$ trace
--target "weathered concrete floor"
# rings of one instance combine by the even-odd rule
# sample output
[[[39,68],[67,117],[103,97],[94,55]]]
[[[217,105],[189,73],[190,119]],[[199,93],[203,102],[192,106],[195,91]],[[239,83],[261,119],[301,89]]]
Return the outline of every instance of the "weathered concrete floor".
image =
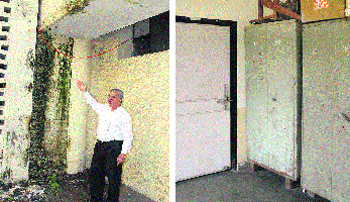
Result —
[[[330,202],[320,197],[311,198],[299,188],[289,190],[284,188],[284,178],[269,171],[263,170],[264,171],[251,172],[247,171],[243,172],[230,172],[230,171],[206,176],[180,182],[176,183],[176,201],[181,202],[257,202],[313,202],[315,201]]]
[[[87,173],[86,172],[73,175],[69,175],[57,176],[57,183],[55,187],[47,179],[37,180],[32,180],[28,183],[29,182],[21,182],[16,184],[6,185],[0,182],[0,202],[30,202],[34,201],[39,202],[88,202],[90,197],[89,196],[89,186],[87,182]],[[147,197],[139,193],[122,184],[120,198],[120,202],[155,202]]]
[[[134,191],[131,189],[127,187],[122,187],[121,191],[120,202],[156,202],[149,198],[139,193]]]

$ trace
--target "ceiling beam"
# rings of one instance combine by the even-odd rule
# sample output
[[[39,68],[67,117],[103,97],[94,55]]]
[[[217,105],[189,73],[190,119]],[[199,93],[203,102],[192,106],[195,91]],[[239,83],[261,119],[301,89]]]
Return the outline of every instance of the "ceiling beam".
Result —
[[[261,5],[265,7],[269,8],[275,11],[291,17],[295,19],[301,20],[301,16],[298,14],[285,8],[277,3],[273,2],[270,0],[259,0],[259,20],[263,19],[263,16],[261,19],[260,13],[260,9],[263,10],[260,7]]]

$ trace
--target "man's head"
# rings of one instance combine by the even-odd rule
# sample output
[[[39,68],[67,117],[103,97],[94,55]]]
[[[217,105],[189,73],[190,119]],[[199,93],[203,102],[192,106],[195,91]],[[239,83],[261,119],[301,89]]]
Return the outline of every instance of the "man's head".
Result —
[[[119,89],[111,89],[109,93],[108,99],[108,103],[110,107],[114,110],[118,108],[121,105],[123,97],[123,92]]]

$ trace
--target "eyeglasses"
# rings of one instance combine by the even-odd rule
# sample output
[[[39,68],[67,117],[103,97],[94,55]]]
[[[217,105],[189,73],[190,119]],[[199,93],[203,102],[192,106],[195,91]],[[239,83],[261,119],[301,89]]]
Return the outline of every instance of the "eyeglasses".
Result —
[[[112,99],[118,98],[119,100],[119,97],[115,96],[106,95],[107,98],[114,98]]]

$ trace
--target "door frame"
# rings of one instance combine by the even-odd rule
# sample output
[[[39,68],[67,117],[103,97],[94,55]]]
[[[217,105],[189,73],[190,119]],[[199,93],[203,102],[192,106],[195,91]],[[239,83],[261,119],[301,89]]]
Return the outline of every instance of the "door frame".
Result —
[[[238,157],[237,153],[237,145],[238,141],[237,132],[237,22],[229,20],[209,19],[205,18],[195,19],[192,20],[190,17],[182,16],[176,16],[176,22],[185,23],[207,24],[221,26],[228,26],[230,29],[230,159],[231,161],[229,170],[237,170],[238,167],[237,162]]]

